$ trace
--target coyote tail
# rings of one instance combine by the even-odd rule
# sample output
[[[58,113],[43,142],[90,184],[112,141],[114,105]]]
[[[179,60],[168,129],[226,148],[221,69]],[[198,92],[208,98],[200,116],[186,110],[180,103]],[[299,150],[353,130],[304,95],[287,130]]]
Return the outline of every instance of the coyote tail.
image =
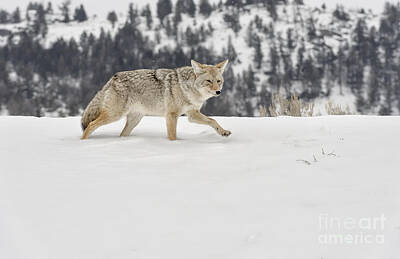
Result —
[[[86,108],[82,116],[81,123],[82,129],[83,131],[88,127],[89,123],[95,120],[100,114],[100,110],[104,95],[104,91],[99,91],[95,96],[90,102]]]

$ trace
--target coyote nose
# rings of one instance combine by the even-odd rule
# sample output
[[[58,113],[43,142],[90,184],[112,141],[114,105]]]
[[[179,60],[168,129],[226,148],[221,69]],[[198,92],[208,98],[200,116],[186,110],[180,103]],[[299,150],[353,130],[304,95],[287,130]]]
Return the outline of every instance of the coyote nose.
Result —
[[[216,94],[219,95],[221,94],[221,91],[216,91]]]

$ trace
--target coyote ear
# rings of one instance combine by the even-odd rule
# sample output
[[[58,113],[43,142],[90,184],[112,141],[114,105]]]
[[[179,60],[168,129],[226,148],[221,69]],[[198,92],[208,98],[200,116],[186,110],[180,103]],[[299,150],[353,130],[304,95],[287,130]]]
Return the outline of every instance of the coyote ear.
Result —
[[[191,60],[191,64],[194,70],[195,74],[197,74],[197,75],[202,73],[204,68],[203,65],[198,62],[197,62],[193,60]]]
[[[222,62],[216,65],[216,66],[221,72],[222,73],[223,73],[228,63],[228,60],[226,60]]]

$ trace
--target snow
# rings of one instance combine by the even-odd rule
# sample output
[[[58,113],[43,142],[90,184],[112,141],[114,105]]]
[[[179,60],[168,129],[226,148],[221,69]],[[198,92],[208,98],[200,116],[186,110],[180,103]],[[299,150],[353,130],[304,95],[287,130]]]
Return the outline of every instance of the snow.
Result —
[[[384,3],[386,2],[395,3],[398,1],[396,0],[387,0],[383,1],[379,0],[354,0],[350,1],[344,0],[329,0],[324,1],[318,0],[304,0],[305,5],[310,5],[318,7],[321,7],[324,2],[326,4],[328,8],[334,8],[338,5],[342,5],[348,8],[357,9],[361,8],[374,10],[379,12],[383,11]]]
[[[188,123],[187,118],[180,118],[178,126],[178,140],[174,142],[167,141],[164,119],[155,117],[145,117],[130,138],[119,138],[124,121],[102,127],[89,139],[81,142],[79,118],[0,117],[0,258],[14,259],[79,258],[203,258],[251,259],[264,258],[353,258],[374,259],[396,258],[400,251],[399,163],[398,156],[400,117],[331,116],[327,117],[297,118],[286,117],[270,118],[216,118],[225,128],[234,132],[230,138],[223,138],[207,127]],[[385,216],[384,229],[370,229],[368,234],[384,234],[384,244],[322,244],[318,242],[321,233],[320,222],[326,214],[330,217],[359,219]],[[368,230],[357,228],[348,231],[354,235]]]
[[[357,114],[356,101],[356,97],[352,94],[351,90],[345,87],[342,87],[342,95],[340,90],[340,86],[335,86],[330,89],[331,90],[331,94],[327,97],[316,98],[316,99],[311,102],[314,104],[314,115],[328,115],[328,113],[326,109],[326,105],[330,102],[334,105],[336,106],[340,106],[344,112],[347,108],[348,107],[350,113],[353,114]]]
[[[81,36],[84,31],[89,35],[91,32],[95,37],[99,37],[102,29],[106,32],[113,32],[111,23],[106,20],[102,20],[95,16],[89,18],[89,20],[84,22],[80,22],[74,21],[67,24],[61,22],[57,22],[49,26],[48,36],[46,38],[46,42],[45,46],[50,47],[57,40],[61,38],[68,40],[72,38],[79,42]]]
[[[5,116],[9,115],[9,113],[6,106],[4,105],[0,105],[0,116]]]

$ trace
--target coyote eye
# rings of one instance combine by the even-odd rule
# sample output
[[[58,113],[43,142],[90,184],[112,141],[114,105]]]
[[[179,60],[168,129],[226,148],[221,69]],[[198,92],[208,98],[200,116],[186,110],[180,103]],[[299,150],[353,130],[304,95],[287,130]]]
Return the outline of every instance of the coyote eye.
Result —
[[[221,80],[218,80],[217,83],[220,84],[221,82]]]
[[[213,82],[210,80],[206,80],[206,82],[211,83]]]

